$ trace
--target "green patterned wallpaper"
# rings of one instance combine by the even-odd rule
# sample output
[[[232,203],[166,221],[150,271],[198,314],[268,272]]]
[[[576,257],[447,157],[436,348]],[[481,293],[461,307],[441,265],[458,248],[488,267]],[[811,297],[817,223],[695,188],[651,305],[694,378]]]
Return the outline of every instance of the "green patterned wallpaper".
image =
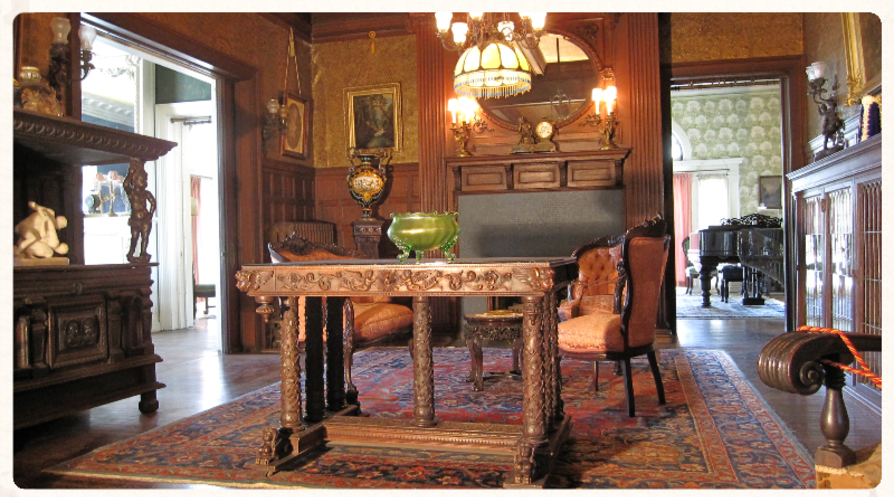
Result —
[[[757,212],[759,176],[780,176],[783,170],[781,132],[781,110],[779,85],[748,87],[734,93],[696,90],[672,92],[672,118],[684,129],[692,147],[692,160],[735,158],[741,157],[745,159],[740,167],[740,196],[741,216]]]

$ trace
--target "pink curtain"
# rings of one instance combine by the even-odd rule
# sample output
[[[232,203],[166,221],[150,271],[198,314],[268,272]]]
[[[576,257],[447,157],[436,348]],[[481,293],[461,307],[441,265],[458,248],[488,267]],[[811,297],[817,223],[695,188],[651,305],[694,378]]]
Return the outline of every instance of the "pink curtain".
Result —
[[[687,265],[687,259],[682,247],[682,242],[690,233],[692,229],[692,225],[691,221],[692,217],[691,209],[692,193],[692,179],[693,175],[690,173],[674,173],[673,178],[674,199],[675,204],[674,208],[675,244],[675,276],[678,287],[685,285],[685,269]]]
[[[201,177],[190,176],[190,196],[195,199],[196,209],[191,218],[192,251],[193,259],[193,271],[195,280],[195,284],[199,284],[198,253],[198,231],[199,223],[200,201]]]

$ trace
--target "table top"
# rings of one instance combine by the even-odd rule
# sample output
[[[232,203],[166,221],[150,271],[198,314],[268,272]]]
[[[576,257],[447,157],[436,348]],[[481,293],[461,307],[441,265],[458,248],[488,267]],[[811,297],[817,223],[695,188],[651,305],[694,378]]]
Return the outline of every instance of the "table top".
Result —
[[[446,259],[425,259],[420,263],[413,261],[402,263],[395,259],[362,260],[358,259],[344,259],[244,265],[236,275],[238,288],[252,296],[367,296],[371,295],[402,296],[440,295],[445,296],[477,295],[482,296],[517,295],[541,295],[564,287],[577,276],[576,258],[570,257],[501,257],[497,258],[459,258],[449,264]]]

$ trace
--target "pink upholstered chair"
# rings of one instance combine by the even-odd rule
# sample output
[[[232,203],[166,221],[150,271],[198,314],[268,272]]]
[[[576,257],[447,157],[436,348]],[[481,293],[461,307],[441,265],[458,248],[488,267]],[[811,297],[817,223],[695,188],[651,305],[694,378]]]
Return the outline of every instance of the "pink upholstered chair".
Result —
[[[412,333],[413,313],[410,307],[391,302],[388,297],[353,297],[349,300],[351,305],[345,312],[344,360],[346,385],[349,392],[356,391],[351,374],[353,352],[379,344],[391,340],[409,339]],[[280,242],[273,242],[268,244],[272,262],[277,263],[337,259],[364,259],[364,255],[357,251],[331,245],[317,244],[294,234]],[[299,331],[299,343],[303,345],[306,335],[302,319]],[[305,299],[299,298],[299,314],[303,314]]]
[[[666,403],[654,343],[660,291],[668,255],[670,241],[664,219],[656,218],[628,231],[623,242],[621,283],[616,293],[620,299],[623,294],[622,286],[626,291],[619,313],[595,313],[579,316],[560,323],[558,340],[560,355],[564,358],[590,361],[594,362],[593,387],[598,390],[598,361],[619,361],[622,366],[627,400],[628,416],[635,416],[635,405],[630,358],[646,354],[656,385],[658,399],[661,404]]]

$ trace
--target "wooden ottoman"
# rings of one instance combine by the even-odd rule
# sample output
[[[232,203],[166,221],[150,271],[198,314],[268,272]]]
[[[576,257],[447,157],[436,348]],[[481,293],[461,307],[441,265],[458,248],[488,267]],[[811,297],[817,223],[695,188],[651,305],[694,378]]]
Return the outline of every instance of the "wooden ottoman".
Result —
[[[482,392],[484,383],[483,365],[482,340],[491,341],[508,341],[512,343],[513,357],[512,371],[504,373],[489,373],[489,377],[495,378],[510,375],[516,379],[521,379],[520,354],[522,346],[522,332],[523,314],[508,310],[496,310],[477,314],[469,314],[464,316],[466,323],[464,330],[464,334],[471,358],[471,371],[466,381],[474,382],[473,390]]]

